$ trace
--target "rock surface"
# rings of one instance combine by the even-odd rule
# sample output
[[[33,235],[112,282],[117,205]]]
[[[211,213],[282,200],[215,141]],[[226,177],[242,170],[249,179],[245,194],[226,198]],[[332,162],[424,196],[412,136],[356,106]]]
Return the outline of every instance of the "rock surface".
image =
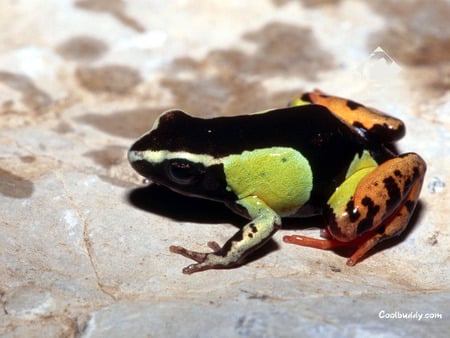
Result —
[[[450,241],[448,219],[450,170],[450,2],[443,1],[330,1],[163,1],[32,0],[24,2],[5,1],[0,12],[0,105],[0,335],[7,337],[52,337],[69,336],[92,337],[263,337],[322,336],[445,337],[450,327]],[[403,119],[408,133],[398,146],[400,152],[417,151],[429,165],[419,205],[409,228],[400,238],[388,242],[354,268],[345,266],[345,258],[334,252],[292,246],[282,242],[281,237],[292,232],[318,236],[317,220],[299,222],[299,226],[278,232],[271,243],[245,266],[233,270],[209,271],[187,276],[180,272],[190,261],[167,250],[172,243],[203,251],[210,239],[223,244],[243,221],[219,204],[177,196],[157,187],[143,188],[142,180],[127,163],[126,151],[136,138],[150,128],[157,115],[174,106],[199,116],[231,115],[284,106],[294,95],[314,88],[359,101]]]

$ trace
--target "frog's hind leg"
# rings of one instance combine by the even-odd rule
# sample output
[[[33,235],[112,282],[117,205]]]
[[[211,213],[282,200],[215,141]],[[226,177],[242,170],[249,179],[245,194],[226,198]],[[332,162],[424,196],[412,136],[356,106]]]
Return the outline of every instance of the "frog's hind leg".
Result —
[[[361,104],[344,98],[328,95],[317,89],[312,92],[306,93],[292,100],[289,105],[294,106],[309,104],[316,104],[324,106],[330,110],[333,114],[337,116],[350,127],[363,134],[367,134],[371,139],[379,141],[383,143],[390,143],[401,139],[405,134],[405,127],[402,121],[379,111],[373,108],[368,107]]]
[[[418,170],[413,173],[411,186],[409,190],[400,200],[399,206],[384,219],[380,227],[373,229],[375,233],[364,242],[347,261],[347,265],[352,266],[362,259],[364,255],[381,241],[394,237],[401,234],[405,230],[414,211],[419,197],[426,169],[425,163],[417,154],[408,154],[408,157],[414,157],[408,161],[417,163],[416,169]],[[386,184],[391,184],[394,186],[386,189],[391,189],[390,191],[395,194],[395,185],[394,180],[389,180],[389,183],[383,182]]]
[[[344,204],[331,203],[331,220],[328,226],[329,239],[322,240],[309,238],[302,236],[285,236],[284,241],[300,245],[326,249],[335,249],[345,247],[357,247],[357,251],[347,260],[347,265],[353,266],[362,259],[364,255],[381,241],[393,237],[402,233],[406,227],[417,203],[426,169],[425,163],[418,154],[407,153],[383,163],[366,175],[359,181],[352,197]],[[334,196],[334,201],[339,201],[339,197]],[[339,188],[335,194],[339,195]]]

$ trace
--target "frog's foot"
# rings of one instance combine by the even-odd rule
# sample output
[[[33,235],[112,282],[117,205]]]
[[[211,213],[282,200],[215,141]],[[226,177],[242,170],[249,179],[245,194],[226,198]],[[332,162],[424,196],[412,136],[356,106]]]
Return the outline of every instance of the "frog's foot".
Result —
[[[216,242],[208,242],[207,246],[213,250],[213,252],[205,253],[192,251],[179,246],[170,246],[169,250],[173,253],[179,254],[187,258],[189,258],[197,262],[196,264],[192,264],[182,269],[183,274],[191,274],[193,273],[211,269],[223,269],[232,268],[241,265],[245,257],[251,252],[259,246],[250,246],[246,243],[239,240],[243,231],[245,234],[245,226],[244,229],[239,231],[221,248]]]
[[[367,252],[379,242],[381,235],[379,234],[367,234],[352,241],[344,242],[332,238],[327,229],[321,229],[321,237],[325,237],[327,239],[319,239],[301,235],[291,235],[283,237],[283,241],[287,243],[314,248],[325,250],[335,250],[348,248],[352,249],[357,247],[357,249],[346,262],[347,266],[352,266],[362,259]]]
[[[235,267],[241,265],[244,259],[252,252],[268,241],[275,231],[279,229],[281,225],[281,218],[261,200],[257,197],[251,196],[238,201],[239,205],[245,208],[249,213],[253,220],[247,224],[233,236],[221,247],[215,242],[208,242],[208,246],[214,251],[209,253],[202,253],[188,250],[182,247],[176,246],[171,246],[170,251],[188,258],[192,259],[198,263],[187,266],[183,269],[183,273],[189,274],[210,269],[222,269]]]
[[[191,274],[197,272],[209,269],[225,267],[222,261],[222,265],[219,258],[214,259],[214,257],[221,257],[220,253],[221,249],[220,245],[217,243],[212,241],[207,243],[208,247],[209,247],[214,251],[211,253],[203,253],[189,250],[184,248],[180,246],[170,246],[169,250],[173,253],[179,254],[187,258],[189,258],[197,262],[197,264],[192,264],[188,266],[183,269],[183,273],[187,274]]]
[[[407,153],[387,161],[371,170],[369,166],[360,166],[356,163],[347,179],[335,192],[328,202],[331,213],[331,219],[328,228],[328,239],[324,240],[313,239],[302,236],[286,236],[284,240],[290,243],[324,249],[335,249],[345,247],[356,247],[357,249],[347,261],[347,265],[352,266],[362,259],[372,248],[382,241],[393,237],[402,233],[406,227],[417,203],[426,169],[426,164],[417,154]]]
[[[289,235],[283,237],[283,241],[287,243],[295,244],[325,250],[332,250],[348,246],[348,243],[338,241],[334,239],[318,239],[301,235]]]

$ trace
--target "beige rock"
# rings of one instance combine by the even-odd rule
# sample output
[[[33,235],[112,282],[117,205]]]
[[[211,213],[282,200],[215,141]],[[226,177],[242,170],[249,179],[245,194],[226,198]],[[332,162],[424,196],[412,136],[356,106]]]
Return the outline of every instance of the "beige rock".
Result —
[[[5,1],[0,12],[0,296],[0,335],[6,337],[58,337],[63,336],[106,337],[140,336],[203,337],[378,336],[447,336],[450,311],[450,276],[448,210],[450,176],[449,73],[450,32],[447,23],[450,11],[447,1],[435,1],[432,7],[418,0],[403,4],[389,1],[369,3],[354,1],[172,1],[35,1]],[[186,277],[180,270],[192,262],[168,251],[172,244],[205,251],[207,241],[225,242],[243,221],[219,204],[176,196],[158,188],[142,189],[142,180],[127,163],[126,152],[134,140],[151,127],[156,117],[163,111],[177,106],[198,116],[241,114],[284,105],[295,95],[314,88],[360,101],[401,118],[407,124],[407,135],[398,145],[400,152],[415,151],[422,155],[429,165],[418,209],[407,231],[351,269],[337,253],[292,246],[281,242],[282,235],[295,232],[318,237],[317,220],[299,222],[298,229],[283,230],[246,265],[232,270],[208,271]],[[376,59],[380,48],[388,56]]]

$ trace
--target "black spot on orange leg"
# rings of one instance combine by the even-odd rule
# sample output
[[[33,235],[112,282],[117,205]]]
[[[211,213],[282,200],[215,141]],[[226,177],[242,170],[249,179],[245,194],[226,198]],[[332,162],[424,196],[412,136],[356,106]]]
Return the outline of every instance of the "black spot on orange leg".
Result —
[[[401,234],[406,228],[416,205],[418,201],[412,202],[409,199],[406,203],[401,206],[399,211],[394,214],[392,218],[387,220],[385,226],[378,228],[383,231],[380,233],[376,233],[371,237],[369,237],[366,241],[362,243],[349,259],[347,261],[347,266],[352,266],[359,262],[369,251],[379,243],[385,240],[396,236]],[[414,206],[410,207],[413,202]],[[418,192],[420,192],[420,188]]]
[[[365,132],[372,138],[383,143],[393,142],[402,138],[405,133],[404,123],[400,120],[385,114],[377,110],[347,99],[324,94],[321,90],[316,89],[312,92],[303,94],[301,97],[302,101],[308,102],[325,106],[333,113],[338,116],[350,126],[356,130]]]
[[[417,203],[417,199],[420,192],[421,184],[423,182],[418,182],[411,191],[406,201],[392,217],[385,222],[386,226],[378,228],[382,230],[382,233],[376,233],[371,237],[370,237],[364,242],[358,248],[346,262],[347,266],[353,266],[358,262],[374,247],[380,242],[401,234],[407,227],[410,219]]]
[[[394,184],[392,179],[385,180],[385,187],[388,192],[389,197],[386,201],[386,209],[389,210],[393,203],[393,196],[400,198],[400,203],[397,203],[397,207],[386,217],[380,225],[373,230],[371,235],[362,243],[351,257],[347,261],[347,266],[353,266],[359,261],[374,247],[380,242],[401,234],[406,228],[413,213],[418,200],[421,189],[426,168],[424,161],[416,154],[411,153],[400,156],[400,161],[406,161],[405,168],[408,167],[404,174],[400,175],[398,169],[392,171],[397,178],[402,178],[405,174],[409,177],[404,181],[402,188],[403,193],[399,195],[400,188],[395,183],[395,188],[388,186]]]
[[[321,249],[332,250],[347,247],[356,247],[357,249],[347,261],[347,265],[352,266],[362,259],[368,252],[381,241],[392,237],[401,234],[407,226],[416,204],[419,196],[426,168],[424,161],[416,154],[411,153],[402,155],[383,164],[366,177],[359,185],[351,202],[357,216],[351,217],[348,210],[341,216],[336,218],[329,226],[327,231],[323,232],[322,236],[329,239],[323,240],[296,235],[283,237],[284,242]]]
[[[329,229],[332,237],[344,242],[352,241],[366,233],[373,231],[379,227],[392,217],[403,204],[411,204],[410,200],[416,200],[419,194],[426,168],[426,165],[419,155],[412,153],[406,153],[383,163],[361,180],[356,189],[352,198],[349,202],[346,209],[331,216],[329,225]],[[410,197],[412,191],[416,191],[414,198]]]

